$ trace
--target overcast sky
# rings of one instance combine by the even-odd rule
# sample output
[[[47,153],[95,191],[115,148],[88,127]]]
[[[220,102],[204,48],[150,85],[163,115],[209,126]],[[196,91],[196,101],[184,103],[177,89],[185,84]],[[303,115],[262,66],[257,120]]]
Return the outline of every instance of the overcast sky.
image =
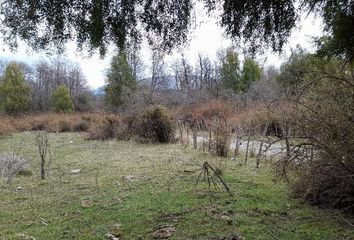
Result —
[[[197,25],[191,34],[191,39],[187,47],[184,52],[185,55],[193,64],[197,58],[198,52],[215,59],[217,50],[221,48],[225,48],[231,45],[232,41],[224,37],[223,30],[217,24],[215,19],[209,19],[204,16],[197,16],[197,21],[199,21]],[[306,17],[302,17],[298,27],[293,32],[283,54],[281,55],[275,54],[269,51],[261,55],[257,56],[257,60],[263,65],[271,65],[280,66],[290,54],[292,49],[299,45],[311,51],[314,49],[311,42],[311,37],[320,36],[322,32],[321,20],[311,15]],[[100,59],[98,54],[89,57],[82,53],[76,52],[74,43],[69,43],[65,55],[70,60],[79,63],[86,77],[91,88],[96,88],[104,85],[105,71],[109,65],[110,59],[112,55],[108,54],[104,59]],[[0,38],[1,53],[0,51],[0,59],[23,61],[30,63],[37,61],[41,58],[46,58],[46,55],[32,52],[25,44],[20,44],[16,52],[12,52],[2,43]],[[150,52],[147,46],[143,45],[142,52],[142,58],[147,65],[150,61]],[[179,50],[175,50],[172,55],[167,57],[168,61],[172,61],[182,52]]]

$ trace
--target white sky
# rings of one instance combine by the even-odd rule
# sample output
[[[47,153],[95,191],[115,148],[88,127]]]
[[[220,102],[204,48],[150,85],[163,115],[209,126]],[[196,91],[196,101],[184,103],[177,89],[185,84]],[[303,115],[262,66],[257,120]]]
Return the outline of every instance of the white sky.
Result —
[[[184,50],[184,54],[190,61],[193,65],[199,53],[207,55],[213,59],[216,55],[217,50],[221,48],[226,48],[232,44],[231,40],[225,38],[223,31],[217,24],[215,19],[208,19],[203,16],[196,17],[204,19],[198,23],[191,35],[191,39],[188,45]],[[292,49],[299,45],[311,51],[315,48],[311,45],[311,37],[320,36],[322,32],[321,20],[312,15],[306,17],[302,17],[299,26],[293,32],[283,54],[281,55],[275,54],[269,51],[256,58],[262,64],[279,66],[290,54]],[[105,71],[109,66],[111,55],[109,53],[104,59],[100,59],[99,55],[95,53],[92,57],[84,56],[89,54],[76,52],[74,42],[67,45],[66,57],[70,60],[79,63],[86,77],[91,88],[96,88],[104,85]],[[11,52],[1,41],[0,35],[0,59],[5,58],[8,60],[13,60],[29,62],[34,62],[42,58],[46,58],[46,55],[32,52],[25,44],[21,44],[16,52]],[[150,61],[150,52],[147,46],[143,44],[142,51],[142,58],[147,65]],[[167,60],[171,61],[180,55],[181,50],[175,50],[171,56],[167,56]]]

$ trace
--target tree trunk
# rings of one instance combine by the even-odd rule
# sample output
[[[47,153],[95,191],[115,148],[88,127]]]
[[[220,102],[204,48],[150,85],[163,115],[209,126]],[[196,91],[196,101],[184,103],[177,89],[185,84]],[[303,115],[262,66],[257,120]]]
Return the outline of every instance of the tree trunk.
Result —
[[[197,129],[195,126],[193,129],[193,134],[192,132],[193,136],[193,148],[196,149],[197,149],[198,144],[197,141]]]
[[[40,166],[41,168],[41,179],[44,180],[45,178],[45,161],[42,157]]]

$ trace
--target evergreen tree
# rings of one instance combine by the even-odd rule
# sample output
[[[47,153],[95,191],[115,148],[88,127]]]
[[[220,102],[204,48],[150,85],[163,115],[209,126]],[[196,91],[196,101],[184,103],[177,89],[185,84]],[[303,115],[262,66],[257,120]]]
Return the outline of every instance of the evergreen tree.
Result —
[[[30,99],[30,88],[25,82],[24,75],[19,65],[13,62],[6,67],[0,87],[0,108],[5,112],[11,114],[17,114],[28,110]]]
[[[69,89],[66,86],[62,85],[55,90],[52,96],[52,101],[53,107],[55,112],[69,113],[73,112],[74,109],[72,99],[70,95]]]
[[[230,89],[231,89],[235,92],[238,92],[242,89],[239,89],[239,84],[241,79],[240,70],[240,63],[238,58],[238,54],[232,49],[227,49],[225,55],[222,60],[221,73],[221,79],[223,84],[225,88]]]
[[[257,81],[261,78],[262,71],[260,67],[257,62],[250,58],[246,58],[244,62],[242,73],[242,79],[239,85],[238,84],[238,89],[242,91],[247,91],[250,86],[252,82]]]
[[[302,49],[298,47],[298,48],[293,51],[291,55],[285,63],[283,63],[280,69],[280,73],[277,79],[278,82],[287,96],[291,96],[295,95],[299,92],[301,92],[301,89],[309,72],[313,71],[312,67],[313,63],[316,59],[315,56],[306,52]]]
[[[106,82],[107,84],[105,90],[106,95],[105,96],[105,101],[108,106],[115,108],[120,107],[124,104],[131,94],[136,88],[136,81],[133,76],[132,72],[127,60],[126,54],[123,52],[118,55],[113,57],[111,63],[110,68],[107,75]]]

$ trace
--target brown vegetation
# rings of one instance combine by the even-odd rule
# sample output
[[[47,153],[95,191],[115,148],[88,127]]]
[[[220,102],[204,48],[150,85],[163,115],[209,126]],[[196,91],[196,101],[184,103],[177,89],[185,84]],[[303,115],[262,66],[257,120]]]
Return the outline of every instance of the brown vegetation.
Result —
[[[97,124],[101,122],[103,117],[107,114],[86,113],[84,114],[64,114],[46,113],[48,114],[30,115],[23,115],[15,117],[6,115],[0,115],[0,135],[8,134],[16,132],[31,131],[63,132],[84,131],[83,129],[88,129],[88,125],[93,124]]]

